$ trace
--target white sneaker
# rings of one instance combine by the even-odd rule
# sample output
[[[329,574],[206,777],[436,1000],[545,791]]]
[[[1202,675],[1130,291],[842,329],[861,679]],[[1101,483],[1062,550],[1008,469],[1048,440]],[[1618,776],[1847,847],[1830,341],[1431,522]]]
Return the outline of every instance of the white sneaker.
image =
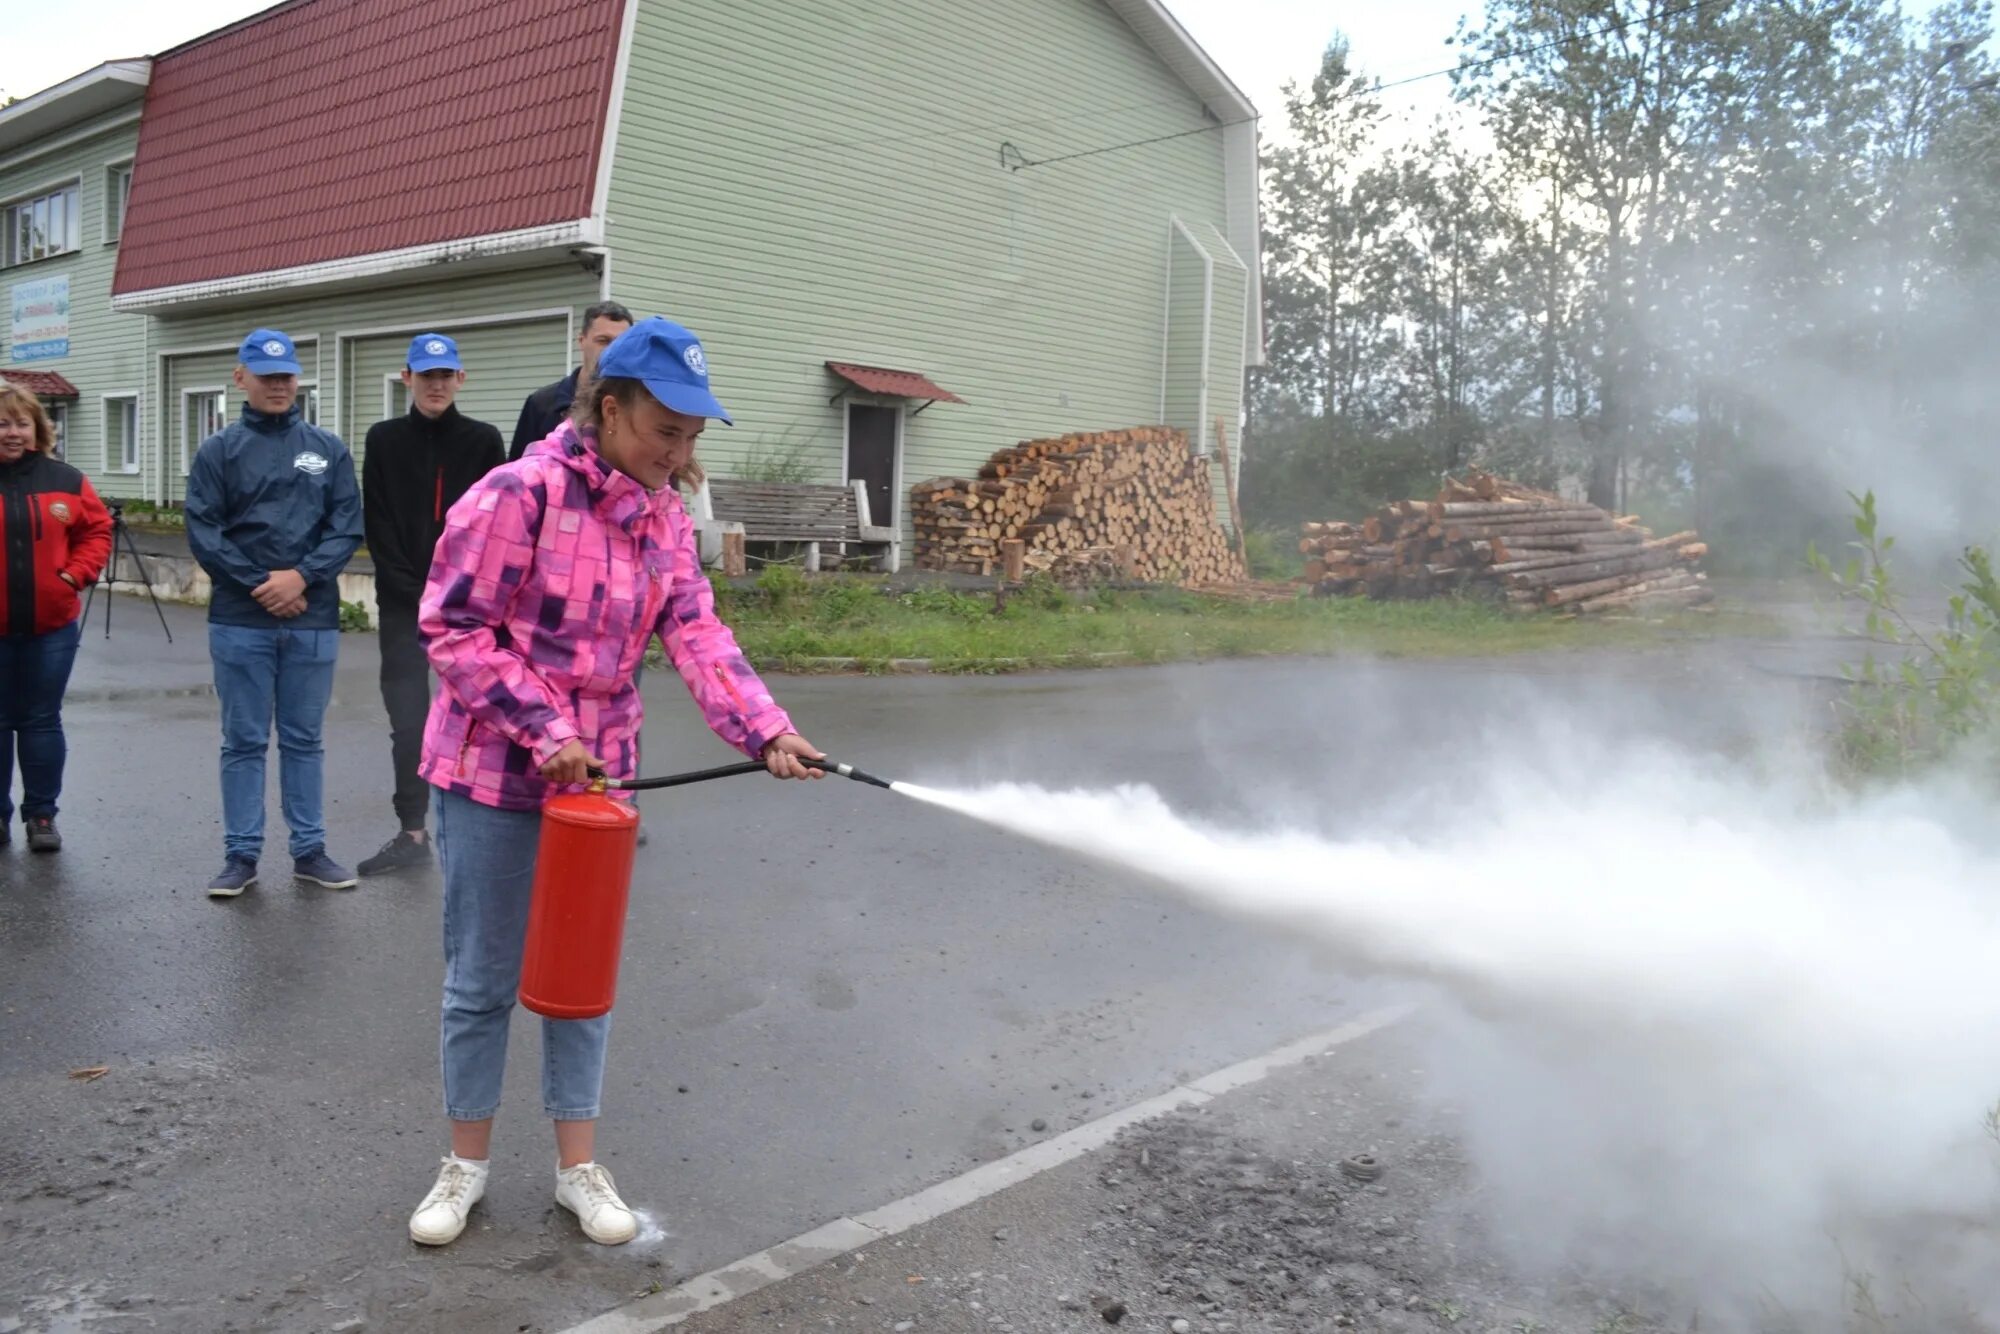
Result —
[[[557,1204],[574,1212],[587,1238],[604,1245],[618,1245],[631,1241],[637,1233],[637,1218],[618,1195],[613,1179],[607,1169],[591,1161],[557,1171]]]
[[[487,1162],[462,1159],[454,1155],[445,1157],[435,1184],[410,1219],[409,1230],[412,1240],[422,1245],[443,1246],[455,1240],[464,1230],[470,1208],[483,1197],[488,1177]]]

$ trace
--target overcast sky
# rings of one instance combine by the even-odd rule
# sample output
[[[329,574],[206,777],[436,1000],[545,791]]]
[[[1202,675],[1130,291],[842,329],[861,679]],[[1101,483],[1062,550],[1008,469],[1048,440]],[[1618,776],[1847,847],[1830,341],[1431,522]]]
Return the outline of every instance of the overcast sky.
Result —
[[[1257,105],[1270,129],[1283,123],[1280,86],[1289,78],[1310,79],[1321,51],[1338,26],[1347,32],[1360,63],[1385,80],[1445,67],[1454,57],[1444,43],[1462,12],[1483,7],[1460,0],[1408,0],[1338,4],[1315,0],[1167,0],[1170,9]],[[22,97],[110,59],[151,54],[266,7],[256,0],[78,0],[73,4],[12,4],[0,45],[0,93]],[[1394,108],[1411,110],[1424,120],[1445,103],[1446,79],[1388,93]]]
[[[1462,14],[1483,14],[1483,0],[1348,0],[1165,0],[1173,13],[1260,109],[1267,137],[1283,132],[1282,86],[1287,80],[1311,78],[1325,45],[1337,30],[1346,32],[1359,67],[1386,82],[1449,67],[1456,55],[1446,44]],[[77,0],[73,4],[12,4],[0,38],[0,93],[25,96],[112,58],[152,54],[266,7],[266,0]],[[1438,78],[1384,93],[1393,121],[1386,138],[1397,140],[1403,127],[1418,131],[1449,105],[1449,79]],[[1909,0],[1910,12],[1926,13],[1938,0]]]

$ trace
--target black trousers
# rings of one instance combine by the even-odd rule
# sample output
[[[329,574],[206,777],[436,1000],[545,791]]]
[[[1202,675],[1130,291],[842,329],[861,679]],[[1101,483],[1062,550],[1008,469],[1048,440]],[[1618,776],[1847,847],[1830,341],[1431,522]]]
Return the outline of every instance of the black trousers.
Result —
[[[393,805],[402,830],[415,832],[425,829],[430,797],[429,787],[418,775],[424,732],[431,699],[431,671],[417,628],[417,609],[385,606],[379,608],[380,688],[391,726],[392,758],[395,785]]]

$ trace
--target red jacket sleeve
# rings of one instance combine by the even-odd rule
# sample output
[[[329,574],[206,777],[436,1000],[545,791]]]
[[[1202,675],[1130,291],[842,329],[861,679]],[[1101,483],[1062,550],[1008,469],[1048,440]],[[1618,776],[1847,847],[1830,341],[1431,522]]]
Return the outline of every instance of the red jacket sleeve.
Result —
[[[63,569],[79,586],[87,586],[97,581],[111,556],[112,548],[112,523],[109,512],[86,477],[80,481],[79,506],[80,514],[69,530],[69,549]]]

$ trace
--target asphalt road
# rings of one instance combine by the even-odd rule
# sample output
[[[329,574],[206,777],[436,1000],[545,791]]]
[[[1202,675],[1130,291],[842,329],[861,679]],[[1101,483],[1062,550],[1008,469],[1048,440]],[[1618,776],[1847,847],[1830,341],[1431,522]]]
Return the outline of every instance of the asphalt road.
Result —
[[[869,787],[740,779],[650,797],[614,1029],[599,1154],[657,1226],[626,1249],[592,1247],[552,1202],[552,1147],[539,1114],[537,1025],[521,1014],[488,1197],[462,1241],[441,1253],[414,1248],[403,1227],[445,1147],[436,1074],[440,891],[431,875],[374,881],[346,894],[289,884],[271,764],[272,822],[262,887],[235,903],[210,903],[201,888],[220,862],[215,719],[199,613],[170,608],[177,642],[168,647],[145,604],[123,599],[110,641],[89,627],[68,716],[71,755],[60,857],[0,852],[0,1329],[556,1330],[841,1215],[911,1192],[1051,1133],[1394,998],[1393,987],[1341,975],[1303,944],[1204,914],[1114,869],[1080,863]],[[1366,828],[1467,799],[1454,762],[1532,726],[1739,750],[1805,723],[1816,689],[1781,673],[1823,664],[1826,646],[1736,643],[1487,662],[1276,661],[1004,678],[790,679],[773,683],[807,735],[834,754],[880,773],[942,786],[1004,778],[1067,786],[1143,780],[1205,816]],[[331,851],[354,861],[391,833],[388,748],[370,636],[344,639],[326,762]],[[669,672],[647,677],[649,772],[727,762]]]

